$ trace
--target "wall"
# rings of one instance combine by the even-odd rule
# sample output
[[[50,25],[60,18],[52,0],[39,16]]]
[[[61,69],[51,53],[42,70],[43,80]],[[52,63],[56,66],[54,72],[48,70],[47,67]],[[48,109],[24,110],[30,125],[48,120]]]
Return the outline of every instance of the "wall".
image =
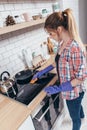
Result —
[[[76,22],[78,28],[79,30],[79,13],[78,8],[79,10],[78,3],[79,0],[62,0],[63,2],[63,9],[70,8],[74,11],[73,12]]]
[[[47,34],[45,32],[43,28],[43,24],[41,25],[40,25],[18,31],[3,35],[0,36],[0,73],[4,71],[5,70],[9,71],[11,75],[13,75],[17,72],[25,68],[25,66],[24,62],[20,58],[22,54],[21,53],[22,49],[26,48],[30,48],[32,52],[35,51],[37,51],[37,47],[38,49],[40,45],[43,41],[46,41]],[[0,0],[0,15],[4,20],[9,14],[12,15],[16,15],[21,14],[25,12],[29,12],[31,16],[39,12],[41,12],[42,8],[47,8],[51,13],[52,11],[52,4],[59,0],[43,0],[45,1],[39,0]],[[78,10],[77,5],[78,7],[77,1],[75,0],[71,2],[70,0],[61,0],[61,7],[67,8],[68,7],[72,7],[76,13],[77,16],[78,14]],[[62,3],[63,1],[63,5]]]
[[[85,42],[87,45],[87,0],[79,0],[79,25],[80,31],[80,35],[84,44]]]

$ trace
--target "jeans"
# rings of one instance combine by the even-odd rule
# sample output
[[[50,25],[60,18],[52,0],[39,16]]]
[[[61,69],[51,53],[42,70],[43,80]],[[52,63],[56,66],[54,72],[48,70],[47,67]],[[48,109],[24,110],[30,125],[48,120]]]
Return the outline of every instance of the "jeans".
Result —
[[[66,100],[67,108],[68,106],[69,113],[72,120],[73,127],[72,130],[80,130],[81,124],[81,118],[84,118],[84,114],[82,105],[81,104],[84,94],[84,92],[80,93],[78,98],[71,100]]]

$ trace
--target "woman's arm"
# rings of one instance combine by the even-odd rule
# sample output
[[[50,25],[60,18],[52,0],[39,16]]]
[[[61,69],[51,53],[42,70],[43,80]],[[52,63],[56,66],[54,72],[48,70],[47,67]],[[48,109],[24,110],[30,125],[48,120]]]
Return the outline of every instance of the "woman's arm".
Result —
[[[79,48],[74,47],[73,51],[74,50],[73,52],[72,50],[72,60],[73,66],[75,77],[75,79],[71,80],[71,83],[73,87],[77,86],[78,85],[82,84],[82,83],[85,79],[87,76],[86,63],[86,58],[84,52],[81,52],[83,51]]]

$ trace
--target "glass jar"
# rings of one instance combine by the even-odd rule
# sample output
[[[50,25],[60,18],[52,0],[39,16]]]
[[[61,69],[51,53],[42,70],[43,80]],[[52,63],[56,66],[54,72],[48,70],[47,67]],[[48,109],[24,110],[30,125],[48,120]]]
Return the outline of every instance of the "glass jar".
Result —
[[[53,11],[54,12],[58,12],[60,10],[60,6],[59,2],[57,2],[52,5]]]
[[[42,9],[42,17],[47,17],[48,13],[47,9]]]

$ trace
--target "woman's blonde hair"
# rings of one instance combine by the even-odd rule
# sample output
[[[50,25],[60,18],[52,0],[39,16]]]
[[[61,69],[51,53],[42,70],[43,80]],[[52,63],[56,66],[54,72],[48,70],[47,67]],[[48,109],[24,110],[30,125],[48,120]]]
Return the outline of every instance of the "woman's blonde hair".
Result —
[[[85,51],[85,48],[82,42],[78,32],[76,24],[75,19],[73,15],[72,10],[68,8],[68,9],[65,10],[61,12],[55,12],[48,16],[48,18],[46,19],[44,28],[47,29],[56,29],[59,27],[57,26],[62,26],[68,31],[70,35],[73,40],[77,41],[77,42],[81,48]]]

